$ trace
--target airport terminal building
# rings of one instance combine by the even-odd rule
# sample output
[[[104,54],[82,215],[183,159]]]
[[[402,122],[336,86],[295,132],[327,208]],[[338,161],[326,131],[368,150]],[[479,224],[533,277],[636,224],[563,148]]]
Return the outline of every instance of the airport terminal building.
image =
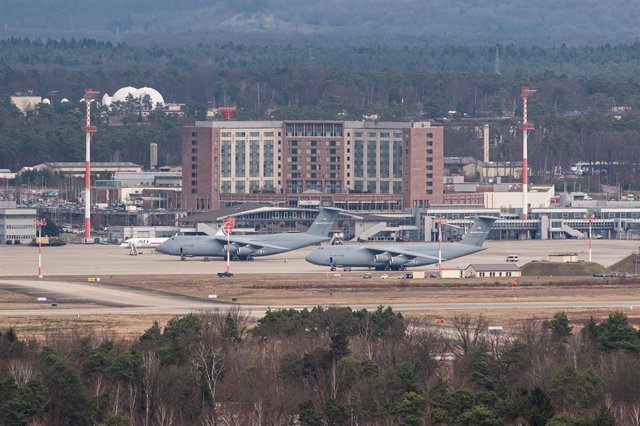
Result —
[[[184,127],[182,133],[183,167],[183,208],[191,212],[214,210],[249,201],[267,203],[284,207],[296,207],[320,203],[348,209],[399,211],[413,207],[425,207],[443,202],[443,128],[428,122],[315,121],[197,121],[194,126]]]
[[[36,236],[36,229],[35,225],[36,215],[36,209],[28,208],[16,208],[16,203],[13,201],[0,201],[0,244],[26,244],[31,242]]]

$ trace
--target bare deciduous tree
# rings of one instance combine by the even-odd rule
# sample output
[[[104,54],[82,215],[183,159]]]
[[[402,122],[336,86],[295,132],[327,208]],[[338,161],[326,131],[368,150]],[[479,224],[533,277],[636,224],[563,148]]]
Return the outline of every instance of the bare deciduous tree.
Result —
[[[468,314],[455,314],[452,320],[452,324],[454,329],[454,333],[453,337],[455,349],[459,352],[460,355],[466,355],[473,350],[484,337],[488,326],[488,321],[486,317],[481,314],[475,317]]]
[[[8,364],[8,368],[9,372],[17,385],[24,385],[30,380],[33,375],[35,371],[33,364],[23,359],[14,358],[10,360]]]
[[[159,426],[172,426],[175,422],[175,414],[173,409],[166,402],[162,401],[157,405],[156,416],[155,415],[156,420],[156,424]]]
[[[156,353],[151,351],[147,351],[142,354],[143,377],[142,378],[144,398],[145,418],[145,426],[149,425],[152,404],[153,404],[154,393],[157,385],[158,373],[160,366],[160,361]]]

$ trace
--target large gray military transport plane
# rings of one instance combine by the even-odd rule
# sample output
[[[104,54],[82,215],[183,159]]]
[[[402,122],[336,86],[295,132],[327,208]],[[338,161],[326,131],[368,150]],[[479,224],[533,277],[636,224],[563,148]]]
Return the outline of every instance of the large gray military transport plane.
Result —
[[[330,266],[333,271],[338,267],[350,268],[355,267],[375,268],[377,270],[403,270],[407,268],[438,263],[439,259],[439,243],[408,244],[385,244],[346,246],[322,246],[305,257],[306,261],[317,265]],[[493,224],[497,218],[493,217],[482,216],[476,217],[471,227],[459,243],[442,242],[442,261],[460,257],[475,253],[484,249],[483,244]]]
[[[342,210],[333,208],[320,208],[316,219],[306,232],[300,233],[283,233],[249,236],[230,236],[229,252],[232,259],[239,260],[249,260],[255,257],[273,255],[298,249],[329,240],[328,235],[332,228],[336,218]],[[227,236],[223,234],[216,234],[215,236],[203,235],[180,235],[172,237],[156,248],[158,252],[171,255],[180,256],[183,261],[188,257],[201,256],[207,260],[211,257],[227,257]]]

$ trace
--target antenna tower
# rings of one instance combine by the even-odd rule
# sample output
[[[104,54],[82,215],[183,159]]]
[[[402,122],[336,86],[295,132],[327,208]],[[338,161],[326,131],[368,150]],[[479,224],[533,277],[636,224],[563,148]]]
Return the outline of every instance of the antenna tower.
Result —
[[[523,121],[519,128],[523,130],[523,154],[522,177],[522,188],[523,198],[522,219],[526,220],[528,217],[528,160],[527,156],[528,132],[534,130],[534,125],[528,122],[527,111],[527,100],[528,96],[534,94],[537,90],[526,87],[522,87],[521,92],[521,96],[523,100]]]
[[[85,230],[84,235],[85,243],[89,243],[91,235],[90,202],[90,185],[91,181],[90,176],[91,170],[90,157],[91,135],[97,131],[96,127],[91,125],[91,101],[99,92],[92,89],[85,89],[84,94],[84,98],[86,109],[85,125],[83,128],[83,132],[85,132],[85,137],[86,145],[85,150],[86,154],[85,187],[85,194],[84,198],[85,204]]]

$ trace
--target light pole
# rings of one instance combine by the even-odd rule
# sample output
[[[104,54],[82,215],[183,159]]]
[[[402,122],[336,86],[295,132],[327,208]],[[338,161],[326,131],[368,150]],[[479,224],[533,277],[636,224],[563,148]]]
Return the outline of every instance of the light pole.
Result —
[[[442,217],[437,217],[439,218],[435,218],[432,220],[438,224],[438,274],[441,279],[442,276],[442,223],[444,223],[448,220]]]
[[[46,219],[42,219],[40,220],[36,219],[35,224],[37,228],[38,232],[38,278],[41,279],[43,278],[42,267],[42,227],[47,225]]]
[[[230,237],[232,230],[235,225],[235,218],[230,218],[224,223],[223,228],[223,230],[227,237],[227,250],[226,269],[226,273],[229,274],[230,272]]]
[[[592,260],[592,223],[595,219],[595,217],[594,216],[590,216],[585,219],[588,221],[589,225],[589,261],[591,264]]]

